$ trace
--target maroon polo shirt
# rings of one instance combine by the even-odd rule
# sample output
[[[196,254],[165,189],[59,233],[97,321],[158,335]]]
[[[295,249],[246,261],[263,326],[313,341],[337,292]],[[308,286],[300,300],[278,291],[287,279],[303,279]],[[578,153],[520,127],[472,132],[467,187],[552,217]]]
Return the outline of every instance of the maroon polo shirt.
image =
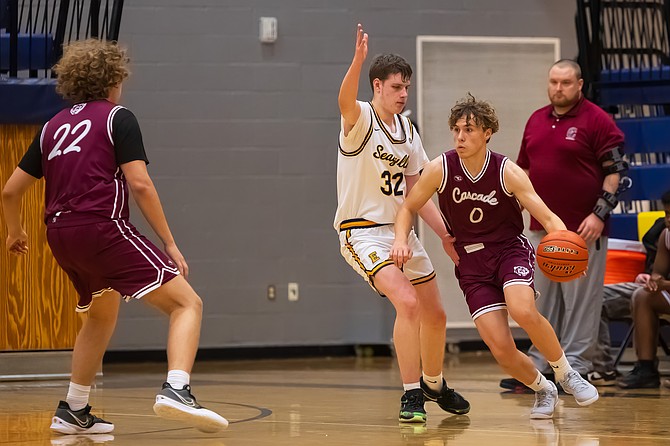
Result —
[[[553,212],[561,218],[569,230],[576,231],[583,220],[591,213],[602,190],[604,175],[599,159],[615,146],[623,149],[624,135],[616,126],[612,118],[599,107],[583,97],[570,111],[561,116],[555,115],[551,104],[533,112],[526,125],[517,164],[529,172],[530,179],[538,194]],[[542,226],[535,219],[531,218],[530,230],[541,230]],[[603,234],[607,235],[607,223]]]

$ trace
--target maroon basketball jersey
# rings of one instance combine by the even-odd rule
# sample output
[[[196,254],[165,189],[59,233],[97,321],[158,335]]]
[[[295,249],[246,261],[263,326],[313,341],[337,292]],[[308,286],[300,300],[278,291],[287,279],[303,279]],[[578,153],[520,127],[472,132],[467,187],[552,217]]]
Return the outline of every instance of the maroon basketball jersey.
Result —
[[[452,234],[456,237],[456,245],[461,247],[475,243],[491,243],[502,242],[515,238],[522,233],[524,227],[520,207],[515,197],[503,185],[503,170],[508,158],[503,155],[487,150],[483,170],[474,176],[464,167],[455,149],[442,154],[443,178],[438,193],[440,209]]]
[[[46,180],[45,197],[45,213],[47,224],[55,221],[55,217],[63,213],[77,214],[67,217],[99,219],[129,219],[127,184],[116,159],[112,131],[112,123],[114,116],[122,107],[104,100],[77,104],[60,112],[44,125],[40,139],[42,154],[42,170]]]

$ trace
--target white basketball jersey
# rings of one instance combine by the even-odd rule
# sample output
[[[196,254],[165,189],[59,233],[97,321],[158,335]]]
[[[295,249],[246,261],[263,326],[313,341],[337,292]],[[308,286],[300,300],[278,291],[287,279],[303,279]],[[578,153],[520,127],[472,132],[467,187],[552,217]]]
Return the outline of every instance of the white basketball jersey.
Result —
[[[339,148],[337,178],[338,206],[333,227],[338,231],[343,220],[362,219],[381,224],[393,223],[397,213],[403,202],[406,191],[405,175],[417,175],[423,166],[429,161],[418,134],[414,129],[409,119],[400,115],[394,115],[396,132],[392,133],[388,127],[378,116],[371,103],[359,101],[361,112],[357,122],[345,138],[343,129],[344,121],[341,117],[341,128],[339,136]]]

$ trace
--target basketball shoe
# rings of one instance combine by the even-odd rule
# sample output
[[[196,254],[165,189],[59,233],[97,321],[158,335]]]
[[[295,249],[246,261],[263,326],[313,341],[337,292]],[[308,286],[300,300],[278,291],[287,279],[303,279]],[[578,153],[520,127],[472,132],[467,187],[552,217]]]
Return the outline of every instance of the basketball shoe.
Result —
[[[658,388],[660,385],[660,376],[655,362],[653,366],[646,365],[639,362],[636,362],[633,369],[627,374],[620,378],[617,382],[617,386],[627,389],[652,388]]]
[[[559,383],[565,392],[572,395],[578,404],[582,406],[590,405],[599,399],[599,395],[597,389],[591,384],[575,370],[571,370],[565,374],[562,380],[559,380]]]
[[[91,406],[89,405],[79,410],[75,411],[71,410],[69,404],[64,401],[60,401],[53,417],[50,429],[61,434],[104,434],[112,432],[115,429],[113,424],[95,416],[90,414]]]
[[[219,431],[228,427],[228,421],[224,418],[216,413],[201,406],[197,402],[195,397],[191,394],[189,385],[185,385],[182,389],[178,390],[171,387],[169,383],[165,382],[161,390],[156,397],[156,401],[153,407],[154,412],[159,416],[166,419],[180,421],[190,425],[204,432],[211,433]]]
[[[559,401],[557,388],[553,382],[548,381],[549,386],[541,390],[535,392],[535,402],[530,414],[530,419],[548,419],[553,417],[554,410]]]
[[[426,412],[424,406],[424,394],[422,389],[413,389],[405,392],[401,398],[401,406],[399,414],[399,421],[407,423],[424,423],[426,420]]]
[[[610,371],[602,372],[595,371],[587,373],[587,377],[588,381],[595,386],[612,386],[616,385],[617,375],[616,371]]]
[[[470,406],[469,402],[453,389],[449,388],[443,378],[442,383],[442,388],[440,392],[437,392],[431,389],[424,381],[423,376],[420,379],[420,385],[424,395],[425,400],[436,402],[442,410],[458,415],[467,414],[470,410]]]

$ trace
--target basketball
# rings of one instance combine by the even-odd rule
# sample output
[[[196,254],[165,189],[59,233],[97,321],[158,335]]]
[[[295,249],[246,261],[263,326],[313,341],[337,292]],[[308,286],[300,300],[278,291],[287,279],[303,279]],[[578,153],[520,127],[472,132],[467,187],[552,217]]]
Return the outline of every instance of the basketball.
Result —
[[[574,232],[565,230],[551,232],[543,237],[537,248],[537,253],[536,258],[539,269],[550,279],[557,282],[565,282],[579,278],[587,268],[588,264],[588,250],[582,237]]]

